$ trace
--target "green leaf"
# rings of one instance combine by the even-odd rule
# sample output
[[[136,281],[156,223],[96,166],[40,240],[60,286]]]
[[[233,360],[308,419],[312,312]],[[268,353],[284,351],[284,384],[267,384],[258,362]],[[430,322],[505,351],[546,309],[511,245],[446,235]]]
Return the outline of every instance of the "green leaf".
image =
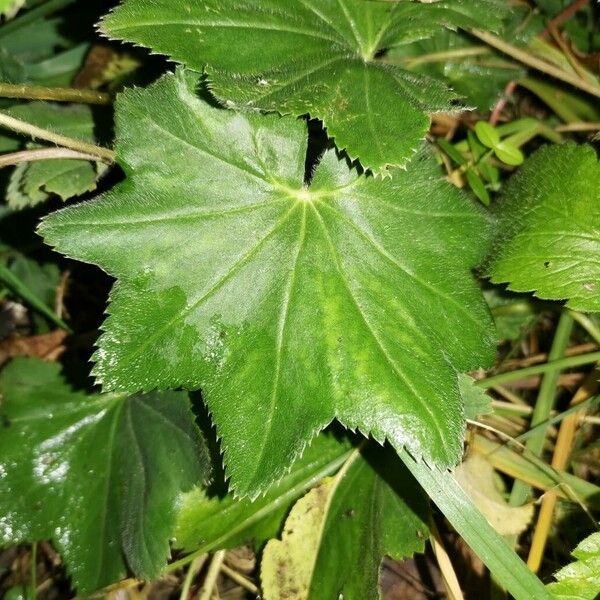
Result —
[[[525,158],[521,150],[517,147],[503,141],[502,141],[494,146],[494,153],[504,163],[511,166],[518,166],[522,164]]]
[[[468,183],[471,189],[477,197],[484,205],[489,206],[491,200],[488,192],[483,181],[475,171],[474,169],[467,169],[465,173]]]
[[[553,597],[562,600],[596,600],[600,591],[600,533],[594,533],[582,541],[572,553],[577,561],[562,568],[554,575],[557,581],[547,586]]]
[[[345,462],[352,450],[350,444],[329,434],[320,434],[311,444],[300,459],[294,463],[289,473],[255,500],[234,498],[231,493],[222,497],[209,495],[205,488],[199,487],[182,495],[173,538],[173,546],[200,554],[226,548],[234,548],[252,542],[255,547],[279,533],[283,522],[293,502],[307,490],[317,484],[323,478],[333,473]]]
[[[286,521],[281,540],[271,540],[265,547],[261,564],[261,580],[265,600],[277,600],[284,598],[291,600],[344,598],[353,599],[378,597],[378,580],[380,564],[384,554],[399,559],[423,551],[428,528],[424,520],[428,518],[427,503],[411,476],[391,450],[372,446],[362,455],[358,450],[349,458],[336,476],[325,481],[297,502]],[[339,568],[343,564],[350,568]]]
[[[471,377],[465,374],[459,374],[458,382],[460,391],[465,407],[465,418],[474,420],[481,415],[492,413],[491,398],[480,386],[475,385],[475,380]]]
[[[146,394],[89,396],[72,390],[60,376],[58,365],[31,359],[15,359],[2,373],[0,380],[1,405],[0,468],[0,542],[5,544],[51,538],[64,558],[75,584],[81,593],[87,593],[122,578],[128,565],[138,576],[153,577],[159,573],[169,555],[169,538],[175,517],[175,499],[180,490],[188,489],[202,478],[205,472],[204,448],[185,393],[171,392]]]
[[[10,206],[17,209],[35,205],[46,200],[53,194],[65,200],[95,189],[98,177],[106,170],[106,165],[99,163],[93,163],[83,160],[58,159],[54,160],[37,161],[20,165],[13,171],[8,190],[7,199]],[[12,108],[7,113],[40,127],[54,131],[73,138],[88,142],[94,142],[94,124],[91,109],[82,105],[64,106],[43,102],[32,102]],[[28,147],[41,147],[31,143]]]
[[[600,251],[600,166],[593,148],[570,143],[558,146],[546,146],[532,155],[506,185],[496,208],[498,223],[497,241],[494,252],[489,259],[488,272],[495,283],[509,282],[509,289],[522,292],[533,292],[541,298],[552,300],[567,300],[567,307],[583,311],[600,311],[600,265],[598,258]]]
[[[337,417],[345,426],[410,449],[435,464],[451,465],[460,459],[464,424],[456,373],[488,364],[495,356],[491,318],[470,271],[487,247],[487,216],[442,177],[432,156],[418,155],[407,170],[398,170],[391,179],[360,176],[332,151],[325,153],[308,188],[304,183],[307,136],[305,122],[216,109],[194,96],[196,78],[181,72],[166,76],[148,90],[130,90],[120,96],[117,111],[117,156],[129,179],[101,198],[51,214],[40,228],[46,240],[66,254],[98,265],[117,278],[93,373],[107,390],[202,387],[220,437],[233,488],[240,494],[257,494],[279,478],[317,432]]]
[[[450,142],[443,138],[439,138],[435,141],[443,151],[455,162],[459,165],[466,165],[468,161],[458,149]]]
[[[485,121],[478,121],[475,125],[475,131],[478,138],[482,144],[488,148],[495,148],[500,142],[500,137],[498,132],[495,127],[494,127]]]
[[[379,55],[396,46],[432,35],[442,27],[497,27],[500,22],[496,16],[505,12],[502,4],[491,0],[447,0],[430,3],[408,2],[369,2],[362,0],[245,0],[208,0],[201,4],[178,0],[127,0],[105,18],[100,28],[108,35],[147,46],[199,71],[206,69],[211,90],[225,106],[241,109],[276,111],[283,114],[308,115],[322,120],[338,148],[346,149],[350,158],[359,158],[364,166],[380,172],[390,165],[403,166],[423,139],[430,124],[429,112],[450,110],[455,96],[441,81],[417,74],[379,60]]]

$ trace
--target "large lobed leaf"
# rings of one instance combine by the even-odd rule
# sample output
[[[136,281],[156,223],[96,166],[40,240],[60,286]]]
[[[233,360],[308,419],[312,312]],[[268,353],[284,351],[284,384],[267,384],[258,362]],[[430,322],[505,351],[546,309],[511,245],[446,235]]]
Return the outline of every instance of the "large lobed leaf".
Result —
[[[429,112],[450,110],[455,96],[442,82],[378,60],[379,56],[394,47],[431,36],[442,27],[499,27],[505,4],[490,0],[448,0],[424,3],[407,1],[385,2],[358,0],[208,0],[193,4],[185,0],[127,0],[104,19],[101,28],[108,35],[147,46],[197,70],[206,69],[212,90],[218,99],[230,107],[276,111],[298,115],[308,114],[323,121],[338,147],[373,170],[380,171],[388,165],[403,165],[420,144],[430,124]]]
[[[204,477],[207,464],[203,444],[185,393],[173,392],[127,395],[117,394],[89,396],[72,390],[60,377],[60,366],[33,359],[15,359],[2,373],[0,380],[0,424],[2,431],[0,438],[0,544],[51,538],[63,556],[79,593],[87,593],[120,579],[129,567],[140,577],[154,577],[162,570],[169,554],[169,539],[175,519],[175,500],[180,491],[190,488]]]
[[[118,279],[96,357],[95,376],[107,390],[202,387],[220,436],[233,487],[240,493],[255,494],[280,477],[317,431],[337,417],[343,424],[410,450],[443,467],[459,460],[465,423],[456,373],[488,364],[494,357],[493,328],[483,297],[471,274],[487,246],[487,217],[464,194],[443,181],[433,158],[420,154],[406,171],[397,170],[391,180],[360,176],[332,151],[326,152],[308,188],[303,182],[307,137],[304,122],[215,109],[194,96],[195,77],[178,71],[146,90],[130,90],[121,96],[117,108],[117,156],[128,178],[102,198],[51,214],[40,227],[46,241],[68,255],[99,265]]]
[[[547,146],[532,155],[505,187],[496,209],[498,220],[498,240],[489,260],[488,270],[494,283],[509,283],[509,289],[520,292],[534,292],[539,298],[554,300],[567,300],[566,305],[572,309],[586,311],[600,311],[600,173],[600,165],[593,147],[570,143],[559,146]]]
[[[428,529],[429,510],[426,500],[416,483],[393,451],[372,445],[361,453],[357,450],[351,455],[335,477],[325,480],[296,503],[286,521],[281,540],[271,540],[266,544],[261,565],[261,578],[265,600],[277,600],[284,598],[291,600],[325,600],[335,598],[354,600],[380,597],[377,591],[380,565],[385,555],[398,559],[423,551]]]

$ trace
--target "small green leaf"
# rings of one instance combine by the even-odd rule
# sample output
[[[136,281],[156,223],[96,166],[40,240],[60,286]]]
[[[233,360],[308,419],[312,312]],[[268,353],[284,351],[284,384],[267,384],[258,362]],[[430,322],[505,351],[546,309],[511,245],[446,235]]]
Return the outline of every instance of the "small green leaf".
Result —
[[[496,129],[486,121],[478,121],[475,125],[475,131],[478,138],[481,143],[488,148],[495,148],[500,142],[500,137]]]
[[[310,445],[299,460],[293,464],[289,473],[255,500],[234,498],[232,494],[221,496],[209,496],[205,488],[199,487],[181,496],[173,543],[175,547],[200,553],[236,547],[249,543],[257,546],[280,532],[282,523],[296,499],[326,476],[335,473],[353,451],[349,443],[329,434],[320,434]]]
[[[481,415],[492,413],[491,398],[480,386],[475,385],[475,380],[471,377],[465,374],[459,374],[459,387],[465,408],[465,417],[472,420],[476,419]]]
[[[280,478],[314,435],[336,418],[346,426],[410,450],[436,464],[451,465],[461,457],[464,421],[456,374],[490,363],[495,354],[491,319],[471,271],[487,248],[488,219],[483,210],[443,179],[432,156],[420,153],[406,171],[400,169],[389,179],[361,176],[331,150],[324,155],[308,188],[304,183],[307,136],[305,124],[297,120],[215,109],[195,96],[196,76],[179,71],[145,90],[127,90],[117,104],[117,155],[129,178],[99,199],[52,213],[40,228],[46,240],[66,254],[100,265],[117,278],[93,373],[108,391],[201,386],[222,442],[228,474],[237,493],[256,495]]]
[[[476,172],[472,169],[467,169],[465,173],[469,186],[478,198],[485,206],[489,206],[491,200],[488,192],[486,188],[484,183]]]
[[[1,405],[0,468],[0,543],[7,544],[51,538],[63,556],[75,584],[81,593],[87,593],[122,578],[128,566],[140,577],[154,577],[161,571],[169,555],[169,538],[175,517],[175,500],[178,493],[191,487],[205,476],[206,462],[203,444],[185,393],[177,392],[125,395],[88,396],[72,390],[60,376],[58,365],[31,359],[15,359],[2,373],[0,380]]]
[[[534,292],[541,298],[553,300],[567,300],[567,307],[583,311],[600,311],[600,264],[597,259],[600,254],[600,165],[592,147],[569,144],[544,147],[529,158],[503,189],[502,198],[495,204],[498,221],[497,238],[494,254],[490,256],[487,270],[494,283],[509,282],[509,289],[522,292]]]
[[[27,163],[18,166],[13,172],[9,186],[7,197],[10,207],[17,209],[35,205],[46,200],[53,194],[65,200],[95,189],[98,177],[106,170],[106,165],[80,160],[57,159]],[[8,111],[11,115],[40,127],[88,142],[94,142],[94,124],[91,109],[84,105],[64,106],[43,102],[32,102],[12,108]],[[30,143],[29,147],[40,147]]]
[[[476,134],[469,130],[467,133],[467,140],[469,148],[473,156],[474,161],[478,162],[481,158],[488,150],[480,141]]]
[[[426,501],[412,478],[390,448],[370,447],[363,456],[356,450],[335,477],[326,480],[296,503],[287,520],[280,540],[270,540],[265,548],[261,565],[261,580],[265,600],[302,600],[309,598],[316,600],[337,598],[362,599],[378,597],[378,583],[380,563],[385,554],[398,559],[423,551],[424,541],[428,534],[428,513]],[[351,568],[339,568],[344,564]]]
[[[346,149],[350,157],[359,158],[364,166],[381,173],[388,166],[402,166],[419,146],[430,124],[429,112],[451,109],[455,96],[442,81],[413,73],[379,58],[380,54],[405,43],[430,36],[443,27],[498,27],[506,10],[504,4],[493,0],[446,0],[442,2],[368,2],[364,0],[244,0],[206,0],[200,4],[181,0],[127,0],[105,18],[100,28],[108,35],[147,46],[199,71],[206,69],[211,90],[224,105],[238,109],[274,111],[284,114],[305,115],[321,119],[339,149]]]
[[[525,158],[521,150],[517,147],[503,141],[502,141],[494,146],[494,153],[504,163],[511,166],[518,166],[522,164]]]
[[[454,145],[443,138],[439,138],[435,141],[441,149],[456,163],[459,165],[463,165],[467,164],[467,159],[463,155]]]
[[[553,597],[559,600],[597,600],[600,590],[600,532],[591,535],[582,541],[571,554],[578,560],[557,571],[554,576],[557,581],[547,586]]]

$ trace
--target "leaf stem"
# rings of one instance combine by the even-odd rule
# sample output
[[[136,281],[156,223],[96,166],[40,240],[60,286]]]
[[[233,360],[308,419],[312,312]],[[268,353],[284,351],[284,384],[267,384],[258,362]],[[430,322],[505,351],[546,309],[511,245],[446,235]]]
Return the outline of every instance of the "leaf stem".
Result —
[[[542,364],[533,366],[518,370],[506,372],[476,381],[474,384],[485,389],[495,386],[524,379],[530,376],[543,374],[557,369],[561,370],[593,363],[600,360],[600,352],[594,352],[581,355],[559,359]]]
[[[590,94],[600,98],[600,86],[588,82],[554,65],[536,57],[525,51],[504,41],[500,38],[486,31],[477,29],[469,30],[474,36],[500,51],[510,56],[516,60],[532,68],[565,82]]]
[[[208,600],[212,597],[213,591],[216,585],[217,579],[224,561],[226,552],[225,550],[219,550],[214,555],[208,569],[204,584],[204,588],[201,595],[198,598],[198,600]]]
[[[542,583],[528,568],[502,537],[491,527],[486,519],[476,507],[452,475],[448,471],[431,468],[422,461],[416,460],[404,449],[399,456],[421,486],[459,534],[487,566],[494,577],[518,600],[550,600],[551,596]]]
[[[36,310],[42,314],[59,327],[70,333],[72,332],[68,325],[61,319],[55,315],[53,311],[16,276],[12,271],[2,264],[0,264],[0,279],[16,294]]]
[[[56,148],[45,148],[29,150],[0,155],[0,168],[8,166],[13,166],[21,163],[57,159],[74,159],[92,161],[98,161],[98,156],[81,152],[67,148],[58,147]]]
[[[50,87],[35,85],[31,85],[0,83],[0,97],[33,100],[45,100],[61,102],[72,102],[88,104],[107,105],[112,103],[112,95],[94,90],[71,88]]]
[[[14,131],[28,135],[35,139],[40,139],[86,154],[92,155],[105,162],[110,163],[114,162],[115,158],[115,154],[112,150],[94,145],[83,141],[70,138],[36,126],[8,115],[0,112],[0,127],[4,127]]]

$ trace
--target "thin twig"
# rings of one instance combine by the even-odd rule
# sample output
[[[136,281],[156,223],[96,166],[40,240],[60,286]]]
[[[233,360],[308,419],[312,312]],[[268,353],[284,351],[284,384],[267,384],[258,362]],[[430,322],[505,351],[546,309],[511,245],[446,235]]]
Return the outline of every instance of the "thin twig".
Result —
[[[565,82],[590,94],[600,98],[600,86],[592,84],[548,62],[538,58],[523,50],[506,42],[502,39],[489,32],[477,29],[470,30],[474,36],[500,51],[510,56],[514,59],[532,68]]]
[[[221,567],[221,569],[225,575],[254,595],[258,595],[260,590],[255,584],[246,577],[241,574],[224,563]]]
[[[216,585],[217,579],[222,567],[225,558],[226,550],[219,550],[214,555],[207,572],[202,592],[198,599],[199,600],[210,600],[211,597]]]
[[[576,0],[563,10],[563,11],[557,15],[548,23],[548,27],[540,34],[540,37],[545,38],[549,36],[552,27],[557,27],[572,17],[577,12],[588,4],[590,0]]]
[[[553,129],[558,132],[575,132],[600,131],[600,122],[577,122],[573,123],[570,123],[558,126]]]
[[[106,93],[93,90],[86,89],[51,87],[32,85],[28,85],[0,83],[0,97],[33,100],[45,100],[61,102],[71,102],[87,104],[108,105],[112,103],[113,99],[111,95]]]
[[[0,127],[4,127],[14,131],[28,135],[35,139],[40,139],[83,153],[92,155],[105,162],[112,163],[115,159],[115,154],[112,150],[58,134],[54,132],[38,127],[29,123],[0,112]]]
[[[437,560],[448,597],[452,600],[465,600],[456,574],[449,556],[443,545],[440,534],[434,522],[431,522],[431,535],[430,539],[433,551]]]
[[[181,591],[180,596],[180,600],[188,600],[191,585],[194,579],[197,574],[202,568],[208,557],[208,554],[204,554],[193,560],[187,571]]]
[[[27,150],[1,155],[0,156],[0,168],[8,166],[13,166],[21,163],[57,159],[73,159],[91,161],[98,161],[98,156],[81,152],[67,148],[59,148],[48,148]]]

